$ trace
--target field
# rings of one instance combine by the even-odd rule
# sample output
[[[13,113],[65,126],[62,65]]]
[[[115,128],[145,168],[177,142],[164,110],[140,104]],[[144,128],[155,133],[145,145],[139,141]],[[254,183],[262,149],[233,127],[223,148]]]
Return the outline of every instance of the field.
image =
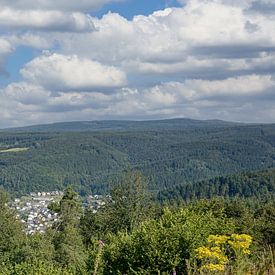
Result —
[[[23,152],[29,150],[29,148],[10,148],[8,149],[0,149],[0,153],[14,153]]]

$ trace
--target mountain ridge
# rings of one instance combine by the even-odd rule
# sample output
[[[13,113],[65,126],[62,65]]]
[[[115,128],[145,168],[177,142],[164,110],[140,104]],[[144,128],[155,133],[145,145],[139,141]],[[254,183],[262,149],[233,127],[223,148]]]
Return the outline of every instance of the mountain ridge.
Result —
[[[74,132],[71,125],[61,128],[59,124],[52,131],[40,132],[28,132],[25,128],[18,132],[0,132],[0,185],[13,193],[18,193],[22,194],[34,191],[45,191],[63,188],[71,184],[81,193],[102,193],[106,191],[111,183],[126,169],[141,171],[148,179],[151,190],[157,190],[190,181],[195,182],[209,178],[242,172],[275,168],[275,124],[269,125],[245,125],[221,123],[215,121],[205,122],[179,119],[175,120],[156,121],[137,124],[129,122],[110,122],[91,123],[91,130],[87,132],[87,123],[77,125]],[[57,129],[64,129],[59,132],[53,132]]]
[[[254,124],[238,122],[233,122],[216,119],[205,120],[201,120],[186,118],[173,118],[171,119],[147,120],[102,120],[80,121],[58,122],[52,123],[32,125],[20,127],[16,127],[6,128],[0,129],[0,132],[60,132],[99,131],[114,131],[137,130],[161,129],[164,127],[174,128],[181,127],[181,128],[214,126],[218,127],[227,126],[259,125],[263,124]]]

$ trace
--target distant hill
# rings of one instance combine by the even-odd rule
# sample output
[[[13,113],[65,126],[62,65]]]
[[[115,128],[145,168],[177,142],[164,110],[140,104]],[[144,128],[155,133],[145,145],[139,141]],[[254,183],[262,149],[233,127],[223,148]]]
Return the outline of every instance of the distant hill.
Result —
[[[275,169],[269,169],[269,170],[249,172],[245,172],[238,174],[218,177],[208,180],[190,183],[187,182],[183,184],[170,187],[159,192],[158,197],[159,201],[174,200],[181,200],[208,199],[219,196],[226,197],[242,197],[247,198],[251,197],[256,198],[266,199],[274,197],[275,193]]]
[[[9,132],[67,132],[90,131],[129,131],[127,130],[136,131],[149,130],[156,129],[154,130],[169,129],[179,129],[199,127],[219,127],[237,125],[241,125],[240,123],[236,123],[219,120],[197,120],[182,118],[177,119],[159,120],[137,121],[118,120],[100,121],[88,121],[66,122],[30,126],[14,128],[3,129],[0,131]]]
[[[128,121],[72,122],[12,129],[0,132],[0,185],[14,194],[22,194],[34,191],[47,191],[55,189],[61,189],[71,184],[81,193],[103,193],[107,191],[110,183],[114,180],[125,170],[139,170],[148,178],[150,189],[156,191],[187,183],[192,183],[221,176],[232,175],[240,172],[261,170],[275,167],[275,124],[265,125],[241,124],[219,121],[201,121],[185,119],[138,122]]]

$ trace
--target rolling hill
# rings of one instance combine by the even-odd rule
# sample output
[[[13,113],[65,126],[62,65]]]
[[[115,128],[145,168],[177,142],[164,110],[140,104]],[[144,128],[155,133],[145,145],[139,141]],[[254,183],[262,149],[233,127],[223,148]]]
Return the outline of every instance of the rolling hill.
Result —
[[[175,129],[197,128],[220,127],[232,125],[243,125],[240,123],[236,123],[219,120],[198,120],[183,118],[176,119],[159,120],[137,121],[131,121],[123,120],[119,121],[115,120],[107,121],[86,121],[66,122],[38,125],[21,127],[5,129],[2,129],[2,132],[68,132],[93,131],[144,131],[154,129],[154,130]]]
[[[195,182],[220,176],[230,175],[244,171],[256,171],[275,167],[275,125],[256,125],[238,124],[220,121],[197,121],[185,119],[138,122],[128,121],[78,122],[44,125],[5,130],[0,133],[0,171],[0,185],[14,194],[22,194],[35,191],[62,189],[71,183],[82,194],[94,192],[101,193],[108,190],[108,185],[125,170],[133,169],[142,171],[148,178],[150,188],[156,191],[171,187],[188,182]]]

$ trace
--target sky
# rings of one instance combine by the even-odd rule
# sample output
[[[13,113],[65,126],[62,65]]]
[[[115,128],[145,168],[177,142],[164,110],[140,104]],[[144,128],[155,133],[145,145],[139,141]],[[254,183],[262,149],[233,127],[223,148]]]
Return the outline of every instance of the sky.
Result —
[[[132,120],[162,119],[180,117],[262,123],[275,123],[275,0],[114,0],[0,0],[0,128],[66,121],[123,119]]]

